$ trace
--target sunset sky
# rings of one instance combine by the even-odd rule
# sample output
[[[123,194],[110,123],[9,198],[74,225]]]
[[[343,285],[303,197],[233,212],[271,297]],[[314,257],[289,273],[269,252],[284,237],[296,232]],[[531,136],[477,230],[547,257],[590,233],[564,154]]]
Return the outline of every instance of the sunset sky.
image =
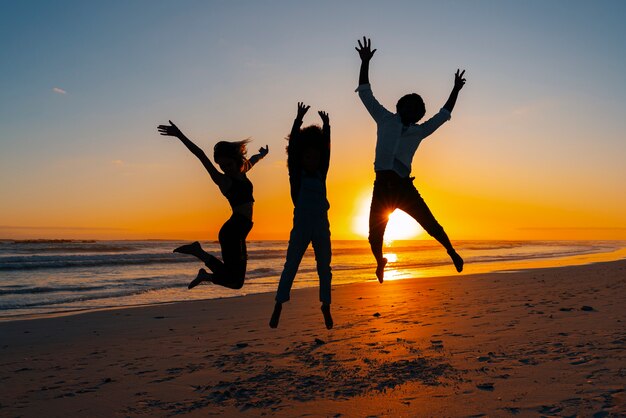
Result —
[[[331,117],[333,149],[328,183],[331,228],[334,239],[361,239],[374,177],[373,164],[376,127],[355,93],[360,61],[354,47],[358,38],[368,35],[377,51],[371,63],[370,77],[375,95],[391,111],[400,95],[415,91],[423,96],[429,117],[447,100],[457,68],[466,69],[467,84],[461,93],[451,121],[422,143],[413,161],[414,182],[451,239],[626,239],[626,25],[625,1],[403,1],[113,1],[60,1],[1,1],[0,52],[0,238],[136,239],[141,238],[214,239],[231,210],[200,164],[178,140],[159,136],[155,127],[171,119],[211,157],[214,142],[252,137],[250,155],[267,143],[271,153],[248,174],[255,186],[255,224],[249,239],[288,239],[292,212],[284,149],[298,100],[312,105],[304,124],[320,123],[317,110],[326,110]],[[426,238],[416,227],[414,238]]]

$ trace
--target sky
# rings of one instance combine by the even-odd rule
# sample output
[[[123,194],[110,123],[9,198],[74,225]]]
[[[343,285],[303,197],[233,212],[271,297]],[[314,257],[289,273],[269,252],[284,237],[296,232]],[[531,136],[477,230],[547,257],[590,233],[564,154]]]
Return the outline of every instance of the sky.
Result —
[[[299,101],[312,105],[304,124],[319,124],[318,109],[330,113],[333,145],[328,183],[329,215],[333,239],[363,239],[374,174],[373,165],[376,127],[355,93],[360,62],[354,46],[364,34],[378,50],[371,63],[370,78],[376,98],[391,111],[400,96],[415,91],[425,98],[427,117],[437,112],[449,95],[457,68],[466,69],[466,81],[450,121],[421,144],[413,160],[414,183],[451,239],[626,239],[626,25],[626,2],[620,1],[328,1],[42,1],[1,1],[0,61],[0,238],[151,239],[214,239],[231,209],[194,156],[176,139],[159,136],[155,127],[171,119],[210,156],[213,143],[251,137],[250,154],[267,144],[271,153],[249,173],[255,192],[254,227],[248,239],[288,239],[292,215],[284,147]],[[394,229],[410,233],[405,238],[428,238],[413,221],[398,217]]]

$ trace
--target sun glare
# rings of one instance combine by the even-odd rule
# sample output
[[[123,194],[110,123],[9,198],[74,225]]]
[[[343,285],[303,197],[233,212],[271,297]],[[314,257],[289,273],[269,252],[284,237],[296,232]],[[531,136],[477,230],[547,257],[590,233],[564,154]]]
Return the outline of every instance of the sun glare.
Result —
[[[387,253],[383,256],[387,259],[388,263],[393,263],[397,262],[397,254],[393,253]]]
[[[420,225],[416,221],[403,211],[397,210],[390,214],[384,238],[386,242],[397,240],[415,239],[424,232]],[[354,219],[353,228],[354,232],[366,238],[369,232],[369,215],[371,195],[362,198],[359,202],[357,214]]]

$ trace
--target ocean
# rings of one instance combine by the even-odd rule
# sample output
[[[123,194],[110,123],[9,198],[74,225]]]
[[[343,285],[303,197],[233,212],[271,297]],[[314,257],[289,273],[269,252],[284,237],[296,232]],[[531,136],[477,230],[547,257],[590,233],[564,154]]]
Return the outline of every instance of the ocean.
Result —
[[[287,241],[253,241],[248,243],[248,268],[245,287],[240,290],[227,289],[211,284],[202,284],[191,291],[187,290],[187,285],[204,265],[192,256],[172,253],[172,249],[187,242],[151,240],[147,241],[104,241],[48,240],[21,241],[1,240],[0,245],[0,320],[22,319],[41,315],[75,313],[88,310],[124,307],[192,300],[243,296],[250,294],[275,291],[284,261],[287,245]],[[595,255],[605,255],[609,259],[623,258],[626,241],[456,241],[455,246],[466,262],[466,273],[515,270],[522,268],[575,264]],[[389,261],[385,279],[392,280],[457,274],[445,251],[437,242],[430,240],[389,242],[384,249]],[[374,273],[374,261],[366,240],[353,241],[333,241],[333,285],[376,280]],[[313,251],[310,247],[304,257],[294,284],[294,289],[318,285]],[[204,250],[220,257],[219,243],[215,241],[201,242]]]

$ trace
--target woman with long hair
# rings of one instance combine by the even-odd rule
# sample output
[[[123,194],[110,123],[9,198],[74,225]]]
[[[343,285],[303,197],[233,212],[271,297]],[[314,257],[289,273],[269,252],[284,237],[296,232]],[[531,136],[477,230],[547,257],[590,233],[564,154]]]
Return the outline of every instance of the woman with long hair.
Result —
[[[252,219],[253,211],[253,186],[246,174],[255,164],[267,155],[269,149],[267,145],[259,149],[259,153],[248,159],[246,157],[246,146],[249,140],[238,141],[234,142],[220,141],[214,146],[214,159],[222,172],[217,169],[206,155],[204,151],[187,138],[175,124],[169,121],[170,125],[159,125],[157,129],[161,135],[176,137],[200,160],[214,182],[228,201],[232,210],[232,214],[219,231],[218,238],[221,246],[222,256],[222,261],[203,250],[198,241],[176,248],[173,252],[192,255],[204,262],[211,272],[200,269],[196,278],[189,283],[188,288],[190,289],[205,281],[233,289],[240,289],[244,283],[247,264],[246,238],[253,225]]]

